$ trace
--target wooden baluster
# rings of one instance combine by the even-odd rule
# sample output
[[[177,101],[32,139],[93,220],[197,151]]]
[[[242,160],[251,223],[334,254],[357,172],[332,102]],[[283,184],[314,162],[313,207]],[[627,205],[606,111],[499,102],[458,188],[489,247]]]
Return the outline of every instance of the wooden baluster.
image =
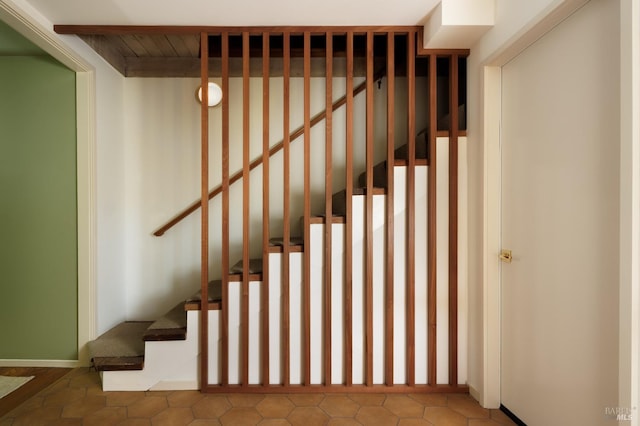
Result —
[[[394,297],[394,183],[395,117],[395,35],[392,31],[387,36],[387,62],[386,66],[387,78],[387,177],[386,206],[386,258],[385,301],[385,382],[387,386],[393,386],[393,370],[394,354],[393,347],[394,335],[393,331],[394,321],[394,311],[393,307]]]
[[[229,382],[229,307],[228,301],[229,295],[229,269],[230,265],[229,258],[230,241],[229,230],[229,212],[230,208],[229,191],[230,184],[229,179],[229,69],[229,35],[225,31],[222,35],[222,88],[223,92],[222,107],[222,248],[221,252],[222,288],[221,294],[222,298],[221,327],[221,384],[226,387]]]
[[[365,334],[365,347],[366,369],[365,382],[367,386],[373,386],[373,155],[374,129],[373,125],[374,117],[374,95],[373,48],[374,41],[373,34],[370,30],[366,35],[366,77],[367,81],[366,102],[366,184],[365,207]]]
[[[407,280],[406,285],[406,361],[407,385],[415,386],[415,256],[415,203],[415,83],[415,33],[408,33],[407,38],[407,109],[408,113],[407,122],[408,151],[407,172],[407,237],[406,242],[407,246],[406,273]]]
[[[332,135],[333,129],[332,124],[333,84],[332,86],[333,74],[333,36],[330,32],[326,34],[326,73],[325,80],[326,84],[325,139],[325,215],[326,219],[325,228],[324,272],[325,276],[324,283],[325,287],[324,296],[324,321],[324,381],[325,385],[331,385],[331,371],[332,365],[331,361],[332,345],[331,335],[332,295],[332,233],[333,229],[332,214],[332,194],[333,190],[332,177],[333,166],[332,161]]]
[[[311,52],[310,39],[310,31],[305,31],[304,36],[304,136],[304,239],[305,249],[303,255],[303,287],[302,291],[303,303],[303,322],[302,333],[303,363],[304,385],[310,385],[310,252],[309,248],[310,238],[310,217],[311,213],[310,192],[310,107]]]
[[[353,87],[354,65],[354,33],[350,31],[347,34],[346,61],[346,155],[346,207],[345,230],[345,278],[344,301],[344,328],[345,332],[344,345],[344,359],[345,381],[346,386],[352,386],[352,323],[352,292],[353,270],[352,261],[353,239],[353,217],[352,212],[353,178],[353,118],[354,100]]]
[[[428,315],[428,385],[436,386],[437,380],[437,341],[436,337],[437,317],[437,298],[436,289],[437,281],[436,265],[437,261],[436,254],[437,231],[436,214],[436,147],[437,125],[437,104],[436,100],[437,92],[437,58],[433,53],[429,58],[429,95],[430,99],[429,114],[429,155],[428,178],[428,203],[427,207],[428,233],[427,260],[428,270],[427,293]]]
[[[449,279],[449,384],[456,387],[458,383],[458,266],[458,129],[458,55],[454,54],[450,58],[450,98],[449,102],[450,108],[449,157],[449,251],[448,255],[449,265],[448,275]]]
[[[208,34],[203,31],[200,35],[201,55],[200,67],[201,75],[201,91],[202,95],[201,102],[201,207],[202,214],[201,221],[201,299],[200,324],[200,349],[201,353],[200,374],[201,389],[206,389],[209,383],[208,372],[208,288],[209,224],[208,185],[209,167],[208,102]]]
[[[243,214],[243,243],[242,250],[243,268],[242,272],[241,311],[241,370],[240,381],[243,386],[248,386],[249,330],[249,266],[250,260],[249,256],[250,240],[249,224],[250,202],[250,186],[249,163],[250,141],[250,69],[249,32],[243,32],[242,37],[243,101]]]
[[[282,356],[283,382],[285,386],[290,385],[290,325],[289,327],[290,315],[289,285],[290,277],[290,145],[289,133],[290,121],[290,34],[284,31],[283,38],[283,133],[284,137],[283,144],[283,234],[282,275],[282,331],[281,335],[282,343]]]
[[[270,136],[269,117],[269,109],[270,87],[269,83],[270,73],[270,45],[269,32],[262,32],[262,67],[263,113],[262,119],[263,123],[262,178],[263,182],[262,205],[263,240],[262,245],[263,267],[261,293],[262,328],[261,332],[262,348],[261,356],[262,374],[262,385],[269,385],[269,280],[269,245],[270,233],[269,210],[270,193],[269,176],[270,167],[269,154],[269,140]]]

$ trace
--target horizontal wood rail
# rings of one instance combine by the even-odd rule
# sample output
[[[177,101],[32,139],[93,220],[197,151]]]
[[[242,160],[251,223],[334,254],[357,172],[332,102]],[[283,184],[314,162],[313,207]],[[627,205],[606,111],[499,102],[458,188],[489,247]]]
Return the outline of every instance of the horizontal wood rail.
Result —
[[[206,31],[209,35],[222,33],[237,34],[247,32],[254,34],[266,33],[277,34],[287,33],[294,34],[300,34],[307,31],[313,34],[329,32],[336,34],[351,32],[355,34],[362,34],[370,31],[374,33],[386,33],[391,31],[398,33],[421,30],[423,26],[276,26],[263,26],[259,27],[251,26],[191,26],[141,25],[75,25],[55,24],[54,31],[59,34],[92,35],[132,35],[173,34],[198,34]]]
[[[190,205],[164,225],[153,232],[153,236],[162,236],[167,231],[191,214],[200,208],[201,204],[199,199]],[[323,110],[310,119],[309,123],[310,127],[313,127],[321,122],[326,118],[327,110]],[[290,133],[289,140],[292,141],[304,135],[305,126],[304,124]],[[334,102],[331,109],[335,111],[347,103],[347,96],[345,95]],[[242,179],[243,171],[241,170],[229,177],[229,186]],[[273,156],[282,149],[285,141],[281,141],[269,150],[269,157]],[[249,163],[249,171],[251,171],[263,163],[263,157],[261,156]],[[353,97],[364,91],[367,87],[367,82],[365,81],[353,89]],[[210,200],[222,192],[222,183],[209,192],[208,199]],[[374,73],[374,81],[380,80],[384,75],[384,70]]]

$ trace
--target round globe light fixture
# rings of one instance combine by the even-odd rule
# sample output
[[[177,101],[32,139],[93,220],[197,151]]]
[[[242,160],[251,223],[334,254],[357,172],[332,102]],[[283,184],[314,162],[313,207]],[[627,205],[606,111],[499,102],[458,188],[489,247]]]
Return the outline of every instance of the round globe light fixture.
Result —
[[[208,106],[211,107],[217,106],[221,101],[223,96],[222,90],[218,84],[209,81],[208,86]],[[198,87],[197,96],[199,102],[202,103],[202,87]]]

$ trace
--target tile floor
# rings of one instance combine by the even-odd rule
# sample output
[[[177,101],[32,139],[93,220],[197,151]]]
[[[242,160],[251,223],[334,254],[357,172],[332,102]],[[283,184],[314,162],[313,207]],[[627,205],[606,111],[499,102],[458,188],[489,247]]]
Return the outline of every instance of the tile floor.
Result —
[[[422,394],[403,395],[393,394],[312,394],[266,395],[244,394],[206,395],[196,391],[148,392],[105,392],[101,390],[98,373],[85,368],[74,370],[16,408],[0,419],[0,426],[37,425],[203,425],[301,425],[305,426],[324,425],[396,425],[401,426],[434,425],[470,426],[491,425],[514,425],[501,411],[484,409],[468,395]]]

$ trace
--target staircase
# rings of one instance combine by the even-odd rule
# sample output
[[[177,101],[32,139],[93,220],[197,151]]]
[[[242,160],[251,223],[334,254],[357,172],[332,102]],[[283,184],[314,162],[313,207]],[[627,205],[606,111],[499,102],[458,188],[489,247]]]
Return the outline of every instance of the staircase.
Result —
[[[302,285],[303,275],[303,250],[310,250],[311,264],[310,301],[310,381],[315,386],[325,382],[326,356],[330,357],[330,385],[345,384],[347,364],[351,361],[351,382],[355,385],[365,383],[365,354],[366,336],[364,287],[365,191],[366,175],[362,173],[352,197],[353,230],[352,259],[353,266],[351,328],[346,328],[343,308],[345,293],[344,262],[346,191],[336,192],[332,198],[333,216],[330,221],[323,217],[311,217],[308,243],[297,237],[290,239],[289,294],[285,297],[282,286],[283,238],[274,238],[270,240],[268,303],[268,359],[262,359],[261,331],[265,317],[261,305],[263,286],[263,259],[251,259],[249,266],[248,301],[248,351],[244,352],[242,347],[242,261],[229,270],[228,307],[228,384],[242,384],[242,353],[248,353],[248,385],[263,384],[262,368],[268,367],[270,385],[282,385],[284,372],[282,358],[288,347],[288,380],[290,385],[304,384],[302,337],[303,311]],[[199,389],[200,316],[203,311],[200,292],[179,303],[162,317],[153,322],[123,322],[90,344],[94,366],[101,374],[104,391]],[[385,371],[385,285],[384,281],[386,177],[388,164],[382,161],[373,167],[373,245],[374,267],[373,292],[373,384],[383,384]],[[209,317],[209,384],[222,384],[221,353],[222,288],[220,279],[209,282],[207,310]],[[406,240],[405,227],[407,150],[406,145],[395,150],[394,179],[394,255],[397,259],[396,265],[402,265]],[[407,357],[406,287],[397,284],[394,289],[393,383],[402,384],[409,382],[405,361]],[[423,132],[416,138],[415,197],[415,216],[422,219],[427,216],[427,167],[428,139]],[[325,321],[324,249],[325,226],[331,226],[332,239],[331,320]],[[427,313],[423,303],[415,303],[415,359],[427,359]],[[415,271],[415,300],[426,300],[427,272],[425,262],[418,260]],[[426,258],[427,231],[425,221],[415,221],[416,258]],[[416,362],[415,384],[427,384],[427,363]],[[439,137],[437,141],[440,164],[446,164],[448,137]],[[288,336],[282,335],[283,305],[288,300]],[[395,266],[394,281],[404,284],[406,269]],[[345,357],[345,333],[352,335],[351,360]],[[439,353],[440,376],[446,384],[446,357]],[[447,168],[440,166],[439,183],[446,185]],[[446,199],[447,194],[440,189],[437,197]],[[464,153],[465,138],[459,138],[460,146]],[[461,374],[459,381],[464,384],[465,377]],[[446,354],[446,343],[441,348]],[[440,304],[446,312],[446,303]]]

